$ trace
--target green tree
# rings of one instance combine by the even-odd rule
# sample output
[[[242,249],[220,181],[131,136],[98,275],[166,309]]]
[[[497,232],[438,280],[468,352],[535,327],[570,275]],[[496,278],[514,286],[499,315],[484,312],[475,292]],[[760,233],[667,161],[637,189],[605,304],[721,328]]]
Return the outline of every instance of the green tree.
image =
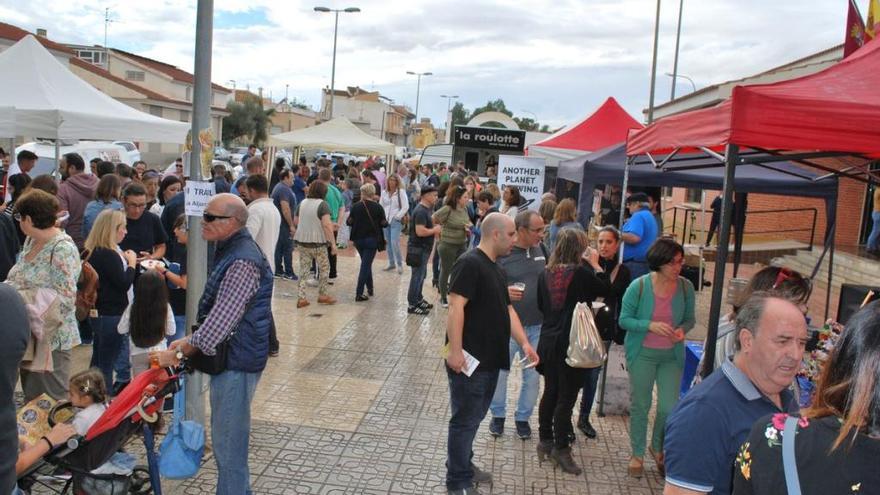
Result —
[[[464,106],[461,102],[456,102],[451,111],[452,117],[451,121],[453,128],[457,125],[466,125],[470,118],[470,113]]]
[[[271,116],[275,113],[274,109],[264,109],[258,97],[246,97],[243,102],[230,102],[227,106],[230,115],[223,118],[223,125],[222,142],[227,146],[238,138],[249,137],[248,141],[260,145],[268,139],[268,130],[271,123]]]
[[[472,115],[477,115],[484,112],[495,111],[505,114],[513,118],[513,112],[507,109],[503,99],[499,99],[493,100],[488,101],[485,106],[474,109]]]

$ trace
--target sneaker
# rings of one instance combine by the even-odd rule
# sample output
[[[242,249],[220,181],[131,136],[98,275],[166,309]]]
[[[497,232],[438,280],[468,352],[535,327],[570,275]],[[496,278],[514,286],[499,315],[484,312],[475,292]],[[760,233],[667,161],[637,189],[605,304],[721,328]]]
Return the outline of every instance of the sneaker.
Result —
[[[391,271],[395,269],[395,266],[393,265],[389,265],[384,268],[383,271]]]
[[[423,300],[418,303],[417,306],[428,310],[433,309],[434,306],[423,299]]]
[[[279,350],[275,349],[276,350],[270,350],[268,354],[270,358],[271,357],[277,357],[279,354]]]
[[[516,431],[517,436],[522,440],[526,440],[531,438],[532,432],[530,425],[528,421],[515,421]]]
[[[281,276],[283,277],[281,278],[288,280],[294,281],[298,281],[299,279],[299,277],[295,274],[286,274]]]
[[[318,280],[315,278],[310,278],[306,280],[307,287],[308,286],[313,287],[317,287],[319,284]]]
[[[307,306],[311,303],[306,299],[298,299],[297,304],[297,308],[302,308]]]
[[[278,278],[279,279],[284,278],[283,274],[280,274],[276,273],[275,275],[274,273],[274,278]]]
[[[367,293],[370,297],[374,296],[374,289],[372,288],[367,288]]]
[[[476,464],[471,463],[471,467],[473,472],[473,476],[472,481],[475,483],[483,483],[490,484],[494,481],[491,473],[482,470],[475,465]]]
[[[448,302],[445,298],[441,298],[441,299],[440,303],[443,308],[448,308],[449,306]]]
[[[499,437],[503,435],[504,429],[505,418],[493,417],[491,421],[489,426],[489,430],[490,434],[494,437]]]
[[[361,302],[368,301],[369,299],[369,297],[365,295],[359,294],[360,295],[356,295],[355,300],[357,302]]]
[[[429,310],[420,306],[409,306],[407,312],[410,314],[423,315],[427,315],[429,314]]]

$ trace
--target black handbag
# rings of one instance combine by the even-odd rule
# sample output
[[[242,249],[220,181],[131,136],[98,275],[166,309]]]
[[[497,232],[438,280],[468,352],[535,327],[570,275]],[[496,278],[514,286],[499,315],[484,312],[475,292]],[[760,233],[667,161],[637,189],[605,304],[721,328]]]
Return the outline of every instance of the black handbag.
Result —
[[[368,217],[370,222],[373,229],[376,234],[377,244],[377,251],[381,252],[386,250],[387,246],[387,243],[382,233],[382,231],[377,229],[375,224],[369,211],[369,207],[366,201],[362,201]]]
[[[198,371],[211,375],[217,375],[227,370],[227,362],[229,351],[229,346],[235,332],[233,331],[222,341],[215,346],[215,355],[207,355],[201,352],[198,348],[195,353],[187,358],[188,365]],[[193,325],[193,333],[198,330],[198,325]]]
[[[423,254],[425,247],[420,245],[416,245],[412,243],[408,243],[407,250],[405,258],[405,262],[407,266],[414,267],[421,267]]]

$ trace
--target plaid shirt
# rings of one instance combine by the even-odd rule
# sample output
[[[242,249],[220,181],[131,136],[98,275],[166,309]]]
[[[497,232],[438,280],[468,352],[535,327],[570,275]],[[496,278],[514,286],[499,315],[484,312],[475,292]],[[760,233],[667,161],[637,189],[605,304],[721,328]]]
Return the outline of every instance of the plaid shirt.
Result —
[[[235,329],[245,312],[250,301],[255,295],[259,289],[260,275],[258,268],[255,264],[244,260],[236,260],[229,266],[220,285],[215,302],[202,325],[190,338],[190,343],[201,350],[205,355],[214,355],[216,346],[226,338],[229,333]]]

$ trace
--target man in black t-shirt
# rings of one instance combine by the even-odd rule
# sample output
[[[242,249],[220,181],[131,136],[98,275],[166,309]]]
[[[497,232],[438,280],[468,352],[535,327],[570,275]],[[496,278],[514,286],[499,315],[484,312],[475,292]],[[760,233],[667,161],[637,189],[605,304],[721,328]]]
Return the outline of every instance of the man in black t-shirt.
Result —
[[[160,220],[155,214],[145,211],[146,205],[146,191],[140,183],[130,183],[123,192],[123,204],[127,219],[127,234],[119,246],[123,251],[131,250],[137,253],[139,262],[146,259],[161,259],[165,256],[167,236]]]
[[[429,186],[421,191],[420,201],[413,210],[411,217],[411,225],[409,238],[407,246],[407,256],[408,264],[412,263],[411,258],[418,254],[420,258],[418,265],[411,264],[412,273],[407,297],[408,301],[408,314],[427,315],[433,306],[423,299],[422,289],[427,273],[428,262],[433,246],[434,236],[440,233],[441,226],[433,224],[432,218],[433,208],[437,200],[437,190]]]
[[[509,369],[509,340],[511,336],[521,346],[531,368],[539,362],[538,355],[531,346],[510,300],[504,271],[496,263],[497,258],[509,254],[517,236],[513,219],[501,213],[491,213],[484,218],[480,244],[460,257],[452,268],[447,325],[448,354],[446,359],[451,411],[448,433],[448,451],[446,485],[449,494],[470,494],[474,482],[491,482],[491,475],[480,470],[471,462],[473,441],[479,426],[488,411],[498,381],[499,369]],[[473,359],[479,362],[474,369]],[[465,352],[473,358],[466,359]]]

